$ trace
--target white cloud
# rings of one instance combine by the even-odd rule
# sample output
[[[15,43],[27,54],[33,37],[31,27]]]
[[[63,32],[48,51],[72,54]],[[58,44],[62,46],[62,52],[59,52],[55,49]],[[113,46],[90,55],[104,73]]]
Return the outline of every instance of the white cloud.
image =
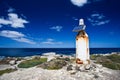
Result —
[[[35,42],[28,39],[27,39],[25,35],[21,33],[16,31],[4,30],[2,31],[0,31],[0,36],[6,37],[11,39],[14,40],[18,41],[19,42],[23,42],[31,44],[35,44]]]
[[[103,25],[110,22],[108,21],[110,20],[104,20],[106,21],[101,21],[94,24],[92,25]]]
[[[44,41],[46,42],[42,42],[42,44],[53,44],[55,43],[48,41]]]
[[[28,23],[28,21],[24,19],[17,17],[19,16],[15,13],[8,13],[8,19],[0,18],[0,25],[11,25],[11,27],[16,28],[24,28],[25,27],[24,24],[27,23]]]
[[[50,42],[55,40],[51,38],[48,38],[47,41],[51,41]]]
[[[88,0],[71,0],[72,4],[77,6],[80,7],[85,6],[83,5],[87,4]]]
[[[88,4],[101,1],[103,0],[70,0],[73,5],[80,7],[85,6],[83,5]]]
[[[26,38],[14,38],[16,39],[12,39],[18,41],[19,42],[23,42],[31,44],[35,44],[37,43]]]
[[[14,12],[16,10],[14,8],[10,7],[8,10],[8,12]]]
[[[24,37],[25,35],[16,31],[4,30],[0,32],[0,35],[5,37],[14,38]]]
[[[88,21],[94,26],[98,26],[106,24],[110,22],[110,20],[106,19],[106,18],[103,14],[95,13],[94,14],[90,14],[92,15],[88,18]]]
[[[1,27],[4,23],[4,25],[12,24],[12,22],[8,20],[3,19],[5,18],[0,18],[0,23]]]
[[[94,18],[102,19],[106,17],[102,14],[96,13],[94,14],[92,14],[91,17]]]
[[[9,13],[8,16],[9,16],[9,20],[12,22],[11,26],[15,28],[24,28],[24,23],[28,23],[29,22],[21,18],[18,18],[18,15],[14,13]]]
[[[56,44],[62,44],[62,42],[57,42],[53,40],[55,39],[48,38],[47,40],[42,42],[42,44],[47,44],[51,45]]]
[[[0,18],[0,28],[4,25],[9,25],[14,28],[24,28],[25,27],[24,24],[27,23],[28,23],[28,21],[18,16],[18,14],[12,12],[16,9],[10,8],[8,10],[8,15],[6,19],[6,17],[4,18],[5,17]],[[2,31],[0,31],[0,36],[8,38],[16,41],[21,42],[32,44],[36,44],[37,43],[29,39],[28,38],[28,37],[22,33],[16,31],[4,30]]]
[[[54,26],[49,29],[51,29],[55,30],[59,32],[61,31],[62,27],[63,26]]]
[[[78,20],[78,18],[74,17],[71,18],[76,21]]]

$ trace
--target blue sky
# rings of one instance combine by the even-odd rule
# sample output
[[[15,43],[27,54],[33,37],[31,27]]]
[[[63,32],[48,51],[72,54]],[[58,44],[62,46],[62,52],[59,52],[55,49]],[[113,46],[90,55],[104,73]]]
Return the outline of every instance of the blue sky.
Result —
[[[77,33],[73,32],[72,31],[74,27],[78,26],[79,19],[82,18],[85,20],[86,28],[86,32],[88,33],[90,41],[90,47],[93,48],[101,48],[116,47],[120,47],[120,35],[119,37],[120,31],[120,20],[119,22],[120,16],[120,8],[119,10],[120,5],[120,1],[118,0],[1,0],[0,3],[0,47],[17,48],[74,48],[75,46],[75,37]]]

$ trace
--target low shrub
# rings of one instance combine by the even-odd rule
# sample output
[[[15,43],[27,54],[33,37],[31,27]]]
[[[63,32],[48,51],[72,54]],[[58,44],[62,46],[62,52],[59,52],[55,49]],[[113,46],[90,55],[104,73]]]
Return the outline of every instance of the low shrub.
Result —
[[[113,54],[106,57],[108,58],[112,61],[115,62],[120,63],[120,55],[116,54]]]
[[[37,65],[42,64],[42,63],[47,62],[47,58],[41,58],[39,59],[35,59],[27,60],[22,62],[17,66],[20,68],[26,68],[33,67]]]
[[[42,64],[37,67],[42,67],[44,69],[52,70],[56,70],[60,69],[64,66],[66,66],[67,62],[66,63],[66,59],[58,58],[56,59],[54,59],[48,62]]]
[[[91,59],[94,60],[96,60],[96,63],[102,64],[103,66],[108,68],[116,70],[120,70],[120,55],[116,54],[112,54],[107,56],[104,56],[100,55],[102,56],[96,55],[91,55]]]
[[[18,69],[13,69],[9,68],[11,69],[0,70],[0,75],[4,75],[2,74],[13,72],[17,70]]]
[[[91,61],[92,60],[96,60],[97,57],[102,57],[102,55],[97,55],[93,54],[91,55],[90,56]]]

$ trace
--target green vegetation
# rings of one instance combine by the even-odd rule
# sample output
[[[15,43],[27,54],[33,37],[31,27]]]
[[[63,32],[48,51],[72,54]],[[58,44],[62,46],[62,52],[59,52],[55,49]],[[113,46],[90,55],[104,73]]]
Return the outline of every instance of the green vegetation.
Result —
[[[67,58],[61,58],[61,60],[68,61],[70,61],[70,58],[66,57]]]
[[[112,63],[102,63],[103,66],[108,68],[116,70],[120,70],[120,64],[118,63],[110,62]]]
[[[37,67],[42,67],[44,69],[52,70],[56,70],[60,69],[64,66],[66,66],[68,60],[69,61],[71,60],[67,58],[56,58],[58,59],[53,59],[50,61],[42,64]]]
[[[16,71],[18,69],[13,69],[9,68],[11,69],[0,70],[0,75],[3,75],[4,73],[8,73]]]
[[[91,60],[96,60],[96,63],[101,64],[105,67],[116,70],[120,70],[120,55],[118,54],[112,54],[107,56],[97,55],[91,55],[90,59],[91,57]]]
[[[75,63],[76,59],[74,58],[72,59],[70,59],[70,63]]]
[[[119,63],[120,63],[120,55],[116,54],[111,54],[113,55],[107,56],[106,57],[114,62]]]
[[[97,55],[91,54],[93,55],[90,55],[91,60],[96,60],[97,57],[101,57],[101,55]]]
[[[22,62],[17,66],[20,68],[26,68],[33,67],[37,65],[41,64],[45,62],[47,62],[47,58],[42,58],[38,59],[34,58],[35,59],[27,60]]]

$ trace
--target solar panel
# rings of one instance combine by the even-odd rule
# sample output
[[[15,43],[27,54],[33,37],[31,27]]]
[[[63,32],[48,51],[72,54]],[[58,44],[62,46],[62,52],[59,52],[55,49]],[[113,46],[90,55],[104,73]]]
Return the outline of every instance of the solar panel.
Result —
[[[86,25],[80,25],[76,27],[73,29],[73,32],[77,32],[81,30],[84,30],[85,26]]]

